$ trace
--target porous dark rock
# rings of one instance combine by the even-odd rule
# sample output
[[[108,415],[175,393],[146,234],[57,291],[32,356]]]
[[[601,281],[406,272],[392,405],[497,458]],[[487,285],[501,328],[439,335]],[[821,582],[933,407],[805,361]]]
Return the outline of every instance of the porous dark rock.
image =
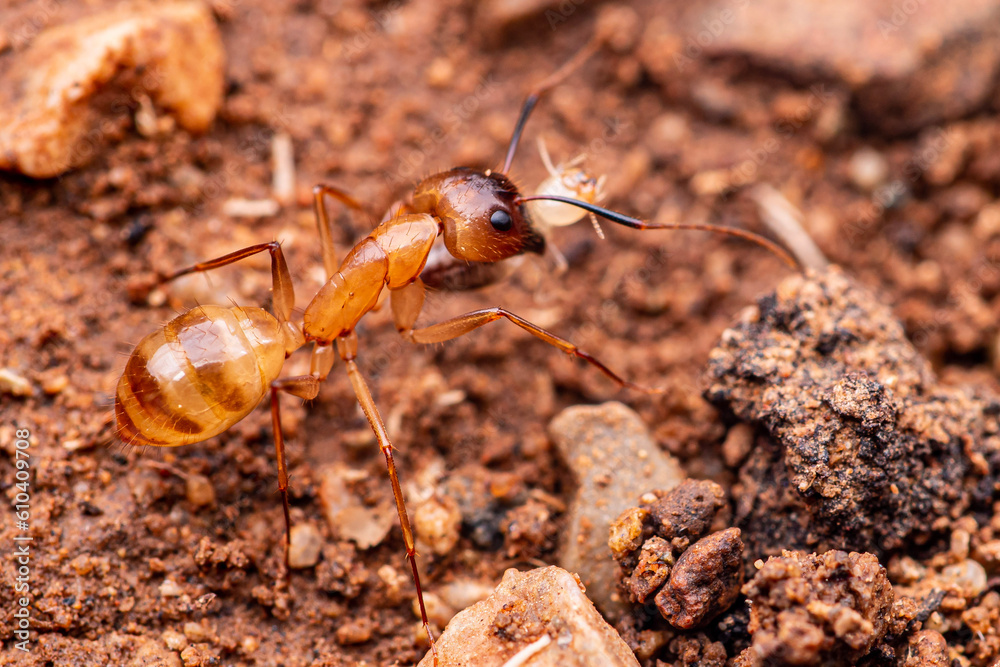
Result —
[[[737,512],[735,524],[741,527],[752,554],[773,554],[784,548],[820,549],[837,546],[880,553],[925,539],[974,502],[990,501],[1000,458],[1000,404],[995,397],[979,397],[966,390],[940,385],[930,367],[905,336],[903,328],[889,308],[834,267],[824,272],[790,277],[726,332],[710,356],[707,396],[716,406],[756,426],[762,434],[740,471],[741,486],[735,491]]]

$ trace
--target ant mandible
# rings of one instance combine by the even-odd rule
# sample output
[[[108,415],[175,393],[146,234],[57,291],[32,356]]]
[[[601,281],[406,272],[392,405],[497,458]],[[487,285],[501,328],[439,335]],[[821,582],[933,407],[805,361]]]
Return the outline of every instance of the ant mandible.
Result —
[[[424,301],[426,288],[461,289],[491,284],[503,277],[502,263],[524,253],[543,253],[546,244],[544,220],[534,224],[525,205],[531,201],[559,202],[580,209],[579,220],[588,213],[634,229],[684,229],[720,232],[749,240],[768,249],[794,269],[796,262],[776,244],[751,232],[705,224],[654,224],[598,206],[592,197],[575,198],[547,192],[524,196],[507,176],[525,125],[540,96],[562,80],[598,48],[594,41],[532,90],[524,102],[500,171],[460,167],[429,176],[417,184],[409,199],[393,207],[376,229],[353,247],[339,265],[323,197],[330,196],[355,209],[362,207],[345,192],[326,184],[314,187],[314,203],[327,281],[305,309],[302,325],[291,322],[295,290],[279,242],[260,243],[161,277],[160,282],[225,266],[265,251],[271,255],[274,315],[261,308],[205,305],[188,310],[141,340],[131,355],[117,387],[115,403],[116,436],[129,445],[184,446],[221,434],[248,415],[269,392],[280,489],[286,526],[286,560],[291,537],[287,473],[278,394],[284,392],[308,400],[314,399],[335,362],[334,346],[344,365],[361,408],[374,433],[386,462],[422,620],[436,662],[437,653],[430,629],[416,562],[416,549],[386,428],[357,362],[358,345],[355,329],[362,317],[374,308],[383,289],[389,290],[393,320],[400,334],[417,344],[439,343],[461,336],[502,317],[564,352],[587,361],[624,388],[655,392],[626,381],[576,345],[502,308],[484,308],[426,327],[414,328]],[[293,352],[312,342],[310,374],[279,379],[284,362]],[[582,183],[576,192],[594,194],[592,184]],[[440,236],[446,251],[431,250]]]

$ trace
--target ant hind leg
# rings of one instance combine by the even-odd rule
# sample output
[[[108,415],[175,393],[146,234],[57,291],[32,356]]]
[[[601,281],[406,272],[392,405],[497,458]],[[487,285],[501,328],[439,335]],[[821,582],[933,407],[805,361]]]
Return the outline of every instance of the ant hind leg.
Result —
[[[294,305],[294,289],[289,270],[278,241],[258,244],[241,249],[215,259],[204,261],[161,277],[159,283],[165,283],[185,275],[220,268],[265,251],[269,252],[271,256],[272,282],[272,298],[275,314],[279,321],[283,324],[289,321]]]
[[[282,498],[284,515],[286,527],[285,558],[286,572],[289,568],[289,554],[291,542],[291,530],[290,507],[288,491],[288,475],[280,413],[280,405],[278,393],[282,391],[311,401],[318,395],[320,378],[312,375],[280,379],[273,381],[270,388],[271,402],[272,425],[278,469],[278,485]]]

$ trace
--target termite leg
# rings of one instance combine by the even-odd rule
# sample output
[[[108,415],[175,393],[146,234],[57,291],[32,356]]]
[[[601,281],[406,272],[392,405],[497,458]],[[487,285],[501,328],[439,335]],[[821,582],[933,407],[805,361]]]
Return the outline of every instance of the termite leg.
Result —
[[[321,240],[322,256],[325,270],[328,279],[336,273],[339,266],[337,259],[336,248],[325,202],[323,196],[329,196],[356,210],[364,209],[357,201],[341,189],[325,184],[318,184],[313,189],[315,214],[317,221],[319,235]]]
[[[470,312],[434,325],[418,329],[401,329],[401,333],[415,343],[426,344],[442,342],[459,337],[491,322],[505,318],[538,338],[570,355],[575,356],[592,365],[621,386],[646,393],[654,394],[663,393],[663,389],[644,387],[623,379],[597,359],[574,344],[500,307],[495,307]]]
[[[285,560],[286,568],[290,565],[288,561],[291,539],[291,529],[290,508],[288,492],[288,478],[283,433],[281,426],[279,392],[283,391],[307,400],[312,400],[318,395],[320,378],[314,375],[309,375],[275,380],[270,384],[272,424],[278,470],[278,487],[282,496],[284,515],[286,526]]]
[[[271,261],[273,292],[272,298],[275,315],[282,324],[288,322],[294,306],[294,290],[288,267],[279,243],[275,240],[267,243],[258,244],[241,249],[218,258],[199,263],[172,273],[162,277],[160,282],[167,282],[188,274],[207,271],[231,264],[264,251],[268,251],[271,256]]]
[[[416,562],[416,547],[403,496],[392,452],[393,448],[383,420],[375,403],[369,388],[356,363],[357,349],[357,336],[353,331],[337,339],[338,352],[345,363],[350,381],[365,416],[375,434],[381,451],[385,458],[406,550],[406,557],[409,561],[424,629],[427,635],[434,658],[434,664],[437,664],[437,652],[431,631],[423,597],[421,584]]]

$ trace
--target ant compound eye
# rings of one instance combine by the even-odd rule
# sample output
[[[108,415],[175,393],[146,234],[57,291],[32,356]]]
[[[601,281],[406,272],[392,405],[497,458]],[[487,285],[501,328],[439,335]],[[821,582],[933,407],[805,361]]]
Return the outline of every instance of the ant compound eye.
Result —
[[[509,213],[502,209],[497,209],[491,214],[490,221],[494,229],[501,232],[508,231],[512,228],[513,221]]]

